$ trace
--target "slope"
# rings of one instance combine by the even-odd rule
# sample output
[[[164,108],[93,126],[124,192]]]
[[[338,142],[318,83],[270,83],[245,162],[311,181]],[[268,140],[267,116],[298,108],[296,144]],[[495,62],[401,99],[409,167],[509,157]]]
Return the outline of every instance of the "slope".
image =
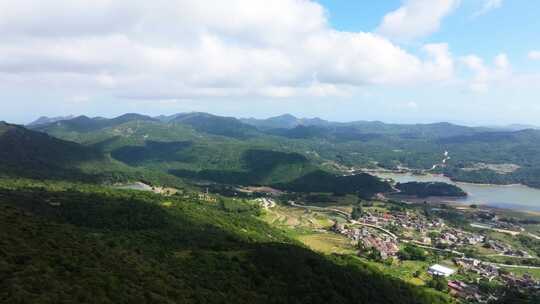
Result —
[[[3,175],[48,178],[70,178],[85,179],[90,177],[79,169],[80,165],[87,162],[99,162],[105,160],[99,152],[90,148],[75,143],[69,142],[52,137],[44,133],[31,131],[19,126],[0,123],[0,167]]]
[[[297,245],[281,232],[270,227],[255,217],[259,211],[250,207],[230,212],[220,204],[201,202],[193,198],[171,197],[166,198],[143,192],[114,190],[84,185],[40,183],[35,181],[0,181],[0,302],[11,303],[33,302],[48,303],[325,303],[448,303],[446,296],[427,289],[412,286],[388,277],[350,257],[325,257]]]

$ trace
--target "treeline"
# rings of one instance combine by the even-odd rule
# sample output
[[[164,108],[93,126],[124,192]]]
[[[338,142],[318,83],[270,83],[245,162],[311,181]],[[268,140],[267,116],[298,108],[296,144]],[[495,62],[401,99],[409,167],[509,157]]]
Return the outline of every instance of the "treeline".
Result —
[[[307,193],[311,192],[328,193],[332,193],[337,195],[352,194],[356,194],[361,197],[365,198],[369,198],[378,193],[387,192],[391,190],[391,188],[389,184],[372,175],[362,173],[353,175],[346,176],[333,174],[322,170],[317,170],[299,178],[289,183],[273,185],[277,188],[295,192],[303,192]]]
[[[406,183],[397,183],[395,187],[400,191],[400,194],[409,195],[415,196],[423,198],[433,196],[463,197],[467,195],[467,193],[457,186],[441,182],[410,182]]]
[[[504,174],[500,174],[494,171],[486,169],[478,170],[466,171],[459,168],[452,167],[444,170],[444,174],[456,181],[476,183],[487,184],[499,184],[503,185],[510,184],[523,184],[531,187],[540,188],[540,167],[531,167],[521,168],[511,173]]]

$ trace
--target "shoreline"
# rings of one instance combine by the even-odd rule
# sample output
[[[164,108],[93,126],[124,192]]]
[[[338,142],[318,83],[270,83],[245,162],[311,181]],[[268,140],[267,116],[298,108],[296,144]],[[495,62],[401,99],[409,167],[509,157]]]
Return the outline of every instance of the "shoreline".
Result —
[[[409,204],[423,204],[425,201],[428,204],[437,205],[446,204],[452,206],[456,208],[465,208],[470,209],[472,205],[477,205],[479,210],[480,209],[496,211],[504,213],[511,212],[515,212],[524,214],[532,216],[540,216],[540,210],[533,210],[515,209],[495,206],[484,203],[469,203],[453,200],[451,199],[457,197],[447,197],[449,196],[441,197],[434,196],[423,198],[407,195],[401,195],[391,194],[389,195],[385,194],[384,197],[390,200],[394,199],[403,201]]]
[[[534,187],[520,183],[499,184],[487,183],[479,183],[464,181],[457,180],[442,173],[434,173],[418,172],[410,170],[398,170],[376,169],[358,169],[357,171],[374,175],[379,174],[409,174],[415,176],[432,176],[446,178],[452,182],[456,184],[460,184],[480,186],[495,186],[518,187],[523,187],[540,190],[540,188]]]

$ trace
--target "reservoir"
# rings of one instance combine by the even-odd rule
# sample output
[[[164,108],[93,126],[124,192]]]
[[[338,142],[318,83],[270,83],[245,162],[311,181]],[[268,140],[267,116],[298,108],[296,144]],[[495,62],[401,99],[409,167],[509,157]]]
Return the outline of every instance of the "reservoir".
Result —
[[[456,185],[468,193],[468,196],[462,198],[432,197],[422,200],[442,202],[444,201],[470,205],[470,204],[487,205],[487,206],[525,211],[540,211],[540,190],[522,185],[490,185],[454,182],[447,177],[440,175],[426,174],[428,175],[417,175],[409,173],[372,173],[381,178],[389,178],[402,183],[417,181],[415,182],[443,182]]]

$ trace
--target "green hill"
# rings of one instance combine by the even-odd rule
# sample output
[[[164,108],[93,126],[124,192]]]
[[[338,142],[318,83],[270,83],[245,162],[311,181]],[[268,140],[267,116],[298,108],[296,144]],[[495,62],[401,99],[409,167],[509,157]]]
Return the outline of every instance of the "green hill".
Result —
[[[272,228],[257,218],[258,209],[251,207],[229,211],[219,203],[203,203],[190,195],[165,198],[145,192],[116,190],[79,184],[0,180],[0,302],[9,303],[364,303],[450,303],[447,297],[434,291],[410,285],[389,277],[351,257],[325,257],[300,246],[278,230]]]
[[[276,183],[289,181],[302,176],[316,169],[315,165],[311,164],[309,160],[301,154],[259,149],[248,149],[243,152],[240,157],[240,166],[229,169],[213,169],[193,170],[173,169],[168,172],[179,177],[190,178],[212,181],[226,184],[259,185],[268,185]]]
[[[396,183],[396,189],[400,190],[400,194],[417,196],[418,197],[440,196],[457,197],[462,197],[467,196],[467,193],[457,186],[441,182],[429,182],[425,183],[419,182],[409,182],[407,183]]]
[[[257,134],[257,129],[251,125],[245,124],[235,118],[217,116],[205,113],[190,113],[176,116],[171,122],[186,124],[191,126],[197,131],[215,135],[218,135],[241,139],[249,138]]]
[[[104,157],[96,150],[75,143],[62,140],[52,137],[44,133],[36,132],[28,130],[23,127],[4,123],[0,123],[0,167],[3,175],[14,176],[22,176],[40,178],[69,178],[86,179],[90,176],[82,172],[79,167],[82,164],[91,162],[95,163],[105,161]]]
[[[353,193],[363,197],[370,197],[379,192],[387,192],[391,190],[391,188],[388,183],[382,181],[378,178],[368,174],[359,174],[347,176],[336,175],[321,170],[317,170],[300,177],[288,183],[278,184],[275,187],[286,190],[297,192],[321,192],[334,193],[340,195]]]
[[[222,180],[231,174],[221,174],[227,172],[239,173],[235,181],[241,180],[243,172],[248,171],[241,157],[247,150],[255,149],[302,154],[314,165],[332,171],[342,170],[341,166],[374,168],[378,166],[390,169],[405,167],[413,169],[430,169],[441,163],[445,150],[451,154],[443,169],[439,167],[435,172],[444,174],[456,180],[474,182],[507,184],[516,182],[540,188],[540,177],[537,173],[540,169],[540,130],[503,131],[499,129],[475,128],[445,123],[421,124],[388,124],[376,121],[332,122],[316,119],[299,119],[289,114],[265,120],[249,119],[242,120],[203,113],[189,113],[155,118],[134,114],[130,114],[111,119],[81,117],[39,126],[38,129],[59,138],[93,146],[113,155],[116,159],[132,166],[156,170],[166,174],[174,171],[176,175],[191,176],[196,172],[203,172],[203,178]],[[159,142],[185,143],[190,146],[156,157],[154,149]],[[479,163],[499,165],[510,164],[517,168],[515,172],[501,174],[491,169],[469,170]],[[279,182],[278,178],[269,178],[268,181]]]
[[[81,132],[83,133],[95,131],[106,128],[116,126],[132,121],[157,121],[159,120],[144,115],[129,113],[130,114],[125,114],[115,118],[110,119],[102,118],[90,118],[86,116],[80,116],[70,119],[57,121],[46,124],[41,124],[34,126],[30,126],[37,130],[49,133],[60,133],[58,134],[73,132]]]

